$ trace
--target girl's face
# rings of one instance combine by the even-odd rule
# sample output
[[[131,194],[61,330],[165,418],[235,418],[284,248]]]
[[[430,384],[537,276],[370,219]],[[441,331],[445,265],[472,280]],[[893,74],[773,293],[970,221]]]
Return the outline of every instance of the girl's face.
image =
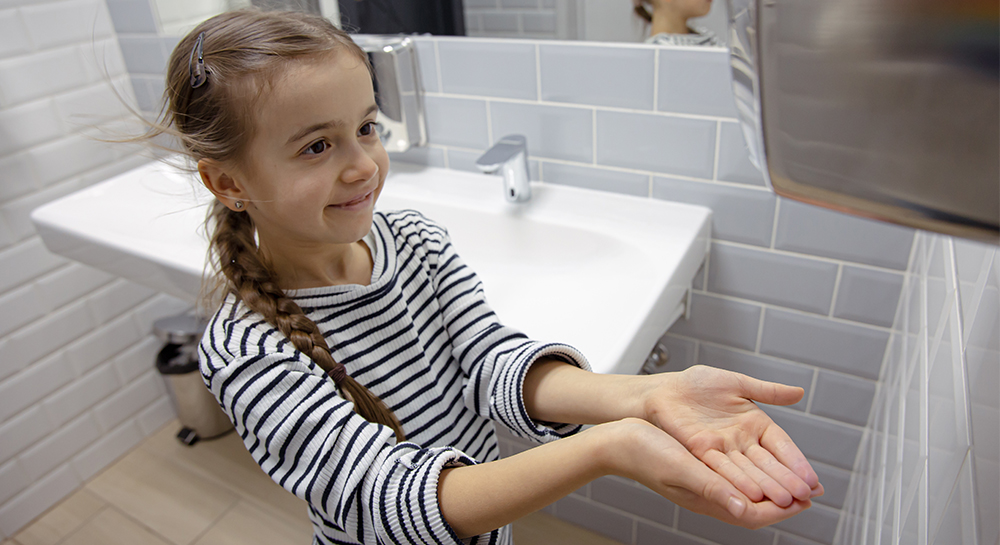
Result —
[[[312,59],[292,61],[287,69],[277,77],[260,102],[256,112],[255,136],[248,145],[245,164],[240,170],[247,199],[247,211],[253,218],[262,247],[276,253],[314,249],[321,245],[355,243],[370,231],[374,205],[380,193],[388,170],[389,159],[374,128],[377,108],[369,72],[362,62],[349,53],[332,53]]]

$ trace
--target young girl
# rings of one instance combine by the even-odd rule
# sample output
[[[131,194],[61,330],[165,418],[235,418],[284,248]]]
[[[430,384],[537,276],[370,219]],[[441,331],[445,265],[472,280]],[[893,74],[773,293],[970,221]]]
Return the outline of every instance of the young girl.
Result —
[[[717,46],[722,45],[715,34],[706,28],[702,27],[693,27],[688,24],[688,19],[707,16],[711,9],[711,0],[633,0],[635,14],[650,24],[650,36],[645,42],[660,45],[700,45]]]
[[[216,199],[209,219],[214,260],[226,293],[205,334],[200,351],[202,375],[261,468],[280,485],[309,503],[316,543],[510,543],[509,523],[606,474],[633,478],[684,507],[748,527],[764,526],[803,511],[822,488],[809,464],[787,436],[751,400],[791,405],[803,396],[798,389],[702,367],[679,373],[643,377],[593,375],[581,353],[566,345],[533,341],[496,320],[475,274],[462,263],[444,228],[415,211],[373,212],[390,165],[374,128],[377,109],[366,54],[325,19],[289,12],[238,11],[208,19],[180,42],[169,61],[165,114],[156,132],[177,135]],[[495,424],[545,445],[499,461]]]

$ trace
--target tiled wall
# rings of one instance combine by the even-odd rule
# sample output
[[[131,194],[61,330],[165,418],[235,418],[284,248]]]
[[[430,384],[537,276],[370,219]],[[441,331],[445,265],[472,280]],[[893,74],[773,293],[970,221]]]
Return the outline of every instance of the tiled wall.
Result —
[[[8,537],[173,416],[173,411],[152,361],[160,343],[150,334],[152,320],[176,310],[175,302],[142,287],[50,254],[34,231],[28,215],[33,208],[146,161],[134,147],[102,143],[97,139],[112,136],[125,113],[111,83],[126,100],[134,99],[104,0],[31,1],[0,1],[0,539]]]
[[[730,94],[727,53],[720,49],[662,49],[641,45],[442,38],[418,39],[431,145],[392,158],[461,170],[474,170],[474,161],[487,147],[508,133],[522,133],[528,138],[532,177],[536,180],[706,205],[713,209],[713,241],[706,265],[696,278],[690,320],[681,320],[661,339],[671,356],[663,370],[678,370],[700,362],[804,387],[807,396],[793,407],[766,409],[810,457],[828,491],[808,513],[762,531],[741,530],[679,509],[635,484],[616,478],[604,478],[551,506],[548,511],[628,544],[697,543],[696,537],[724,545],[832,543],[854,461],[871,407],[915,232],[774,197],[747,159]],[[524,448],[514,438],[505,439],[506,453]]]
[[[466,35],[474,36],[528,37],[532,38],[551,39],[557,36],[556,0],[464,0]]]
[[[854,516],[846,517],[838,543],[849,544],[902,543],[969,545],[997,543],[1000,528],[1000,412],[1000,250],[996,247],[920,232],[906,276],[902,301],[892,329],[891,349],[881,376],[875,406],[859,456],[845,511]]]

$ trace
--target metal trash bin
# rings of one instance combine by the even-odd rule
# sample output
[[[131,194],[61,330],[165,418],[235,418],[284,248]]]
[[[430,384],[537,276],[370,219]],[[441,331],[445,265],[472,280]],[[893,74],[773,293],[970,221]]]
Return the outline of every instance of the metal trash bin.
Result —
[[[212,393],[206,388],[199,370],[198,347],[206,323],[195,315],[184,314],[157,320],[154,324],[154,331],[158,338],[167,343],[159,352],[156,358],[156,368],[165,378],[172,393],[179,419],[183,427],[177,435],[178,439],[189,446],[200,440],[219,436],[233,429],[233,425],[218,404]]]

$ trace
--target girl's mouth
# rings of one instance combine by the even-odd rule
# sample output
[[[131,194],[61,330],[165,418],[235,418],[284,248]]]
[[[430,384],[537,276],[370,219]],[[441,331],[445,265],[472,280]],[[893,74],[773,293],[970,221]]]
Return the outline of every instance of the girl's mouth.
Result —
[[[330,205],[330,207],[340,210],[347,210],[352,211],[366,208],[371,204],[374,193],[374,190],[369,192],[350,201],[334,205]]]

